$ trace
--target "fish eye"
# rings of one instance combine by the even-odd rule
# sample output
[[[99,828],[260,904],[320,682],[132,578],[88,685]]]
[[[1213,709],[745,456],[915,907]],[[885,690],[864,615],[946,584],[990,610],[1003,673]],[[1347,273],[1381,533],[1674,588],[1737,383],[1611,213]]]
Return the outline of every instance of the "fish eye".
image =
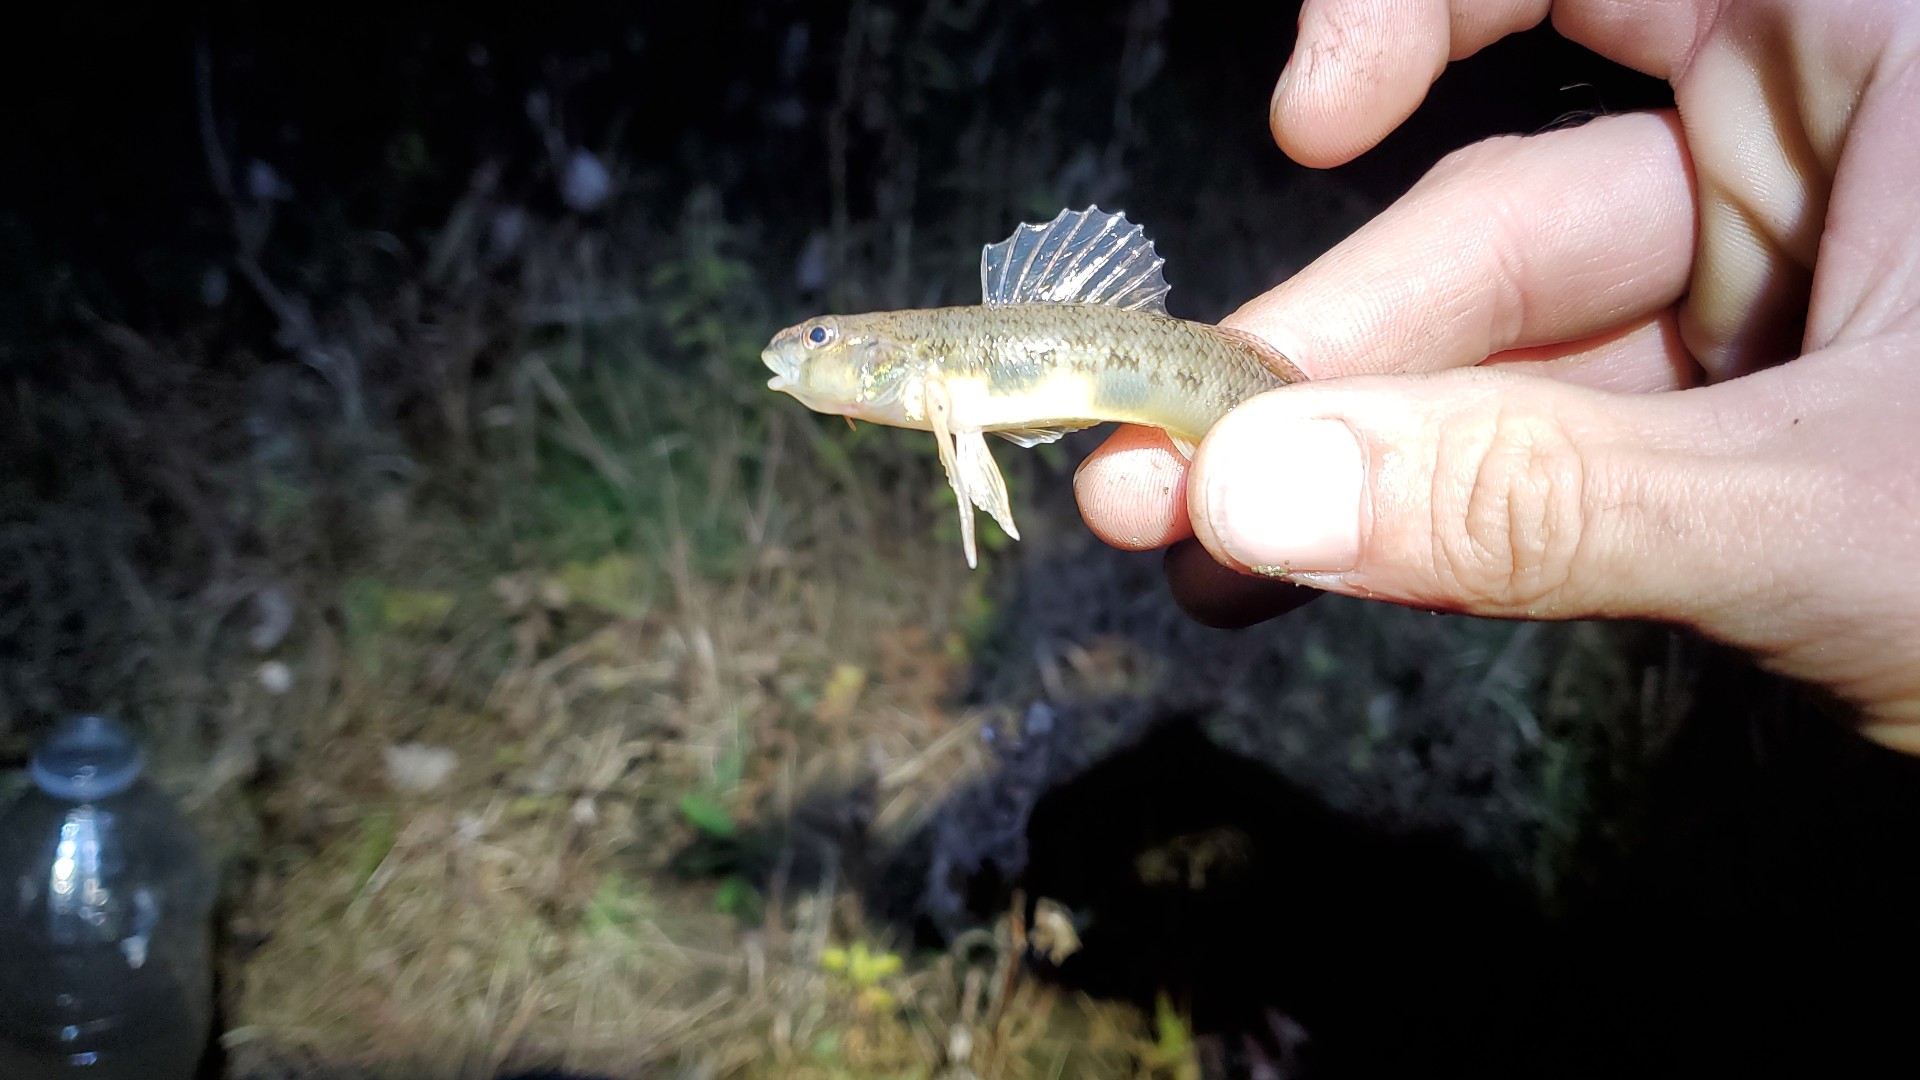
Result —
[[[808,347],[813,348],[823,347],[833,341],[836,335],[834,329],[825,324],[816,324],[806,331],[804,340]]]

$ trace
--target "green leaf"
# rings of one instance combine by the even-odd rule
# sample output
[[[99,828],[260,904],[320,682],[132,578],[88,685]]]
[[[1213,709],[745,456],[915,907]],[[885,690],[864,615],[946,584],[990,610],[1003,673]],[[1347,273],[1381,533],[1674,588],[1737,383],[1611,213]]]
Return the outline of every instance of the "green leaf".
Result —
[[[340,603],[348,640],[355,645],[363,645],[385,627],[386,611],[386,590],[379,581],[366,577],[356,577],[347,581],[342,588]]]
[[[619,618],[636,619],[644,616],[649,607],[645,569],[637,558],[629,554],[611,553],[591,562],[569,562],[554,575],[572,600],[601,613]]]
[[[365,886],[391,851],[397,839],[397,829],[393,814],[383,811],[374,811],[363,819],[353,858],[353,874],[357,889]]]
[[[764,901],[757,889],[739,875],[730,875],[717,886],[713,902],[715,910],[747,922],[758,921],[764,909]]]
[[[603,879],[583,911],[582,921],[588,933],[625,932],[636,922],[643,902],[634,882],[617,873],[609,873]]]
[[[736,833],[736,823],[730,811],[710,795],[698,792],[689,792],[681,797],[678,805],[682,814],[693,827],[706,835],[718,838],[730,838]]]
[[[449,592],[424,590],[390,590],[385,593],[383,605],[384,622],[389,626],[403,628],[409,627],[430,628],[440,625],[454,609],[455,597]]]
[[[744,774],[745,762],[745,750],[736,737],[735,743],[722,752],[715,761],[713,786],[718,790],[727,791],[737,786]]]
[[[820,1032],[813,1040],[809,1048],[811,1056],[820,1062],[827,1063],[837,1062],[840,1058],[841,1033],[834,1030]]]

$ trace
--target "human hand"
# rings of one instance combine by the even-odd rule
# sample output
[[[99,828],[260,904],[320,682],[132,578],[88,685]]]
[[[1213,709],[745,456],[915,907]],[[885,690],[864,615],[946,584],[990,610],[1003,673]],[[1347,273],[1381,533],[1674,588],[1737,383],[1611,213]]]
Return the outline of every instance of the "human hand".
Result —
[[[1250,400],[1214,427],[1188,469],[1156,430],[1124,428],[1081,466],[1075,488],[1088,524],[1112,544],[1158,548],[1196,536],[1213,558],[1169,558],[1173,587],[1187,609],[1239,622],[1293,604],[1249,572],[1338,593],[1489,616],[1555,619],[1632,616],[1681,623],[1750,651],[1776,671],[1824,686],[1860,709],[1869,735],[1920,753],[1920,9],[1902,0],[1560,0],[1550,10],[1558,31],[1616,61],[1672,82],[1676,110],[1602,117],[1575,129],[1491,140],[1452,154],[1394,205],[1332,251],[1225,321],[1271,340],[1314,379]],[[1445,64],[1541,20],[1545,0],[1306,0],[1297,46],[1271,103],[1275,139],[1297,161],[1327,167],[1363,153],[1411,113]]]

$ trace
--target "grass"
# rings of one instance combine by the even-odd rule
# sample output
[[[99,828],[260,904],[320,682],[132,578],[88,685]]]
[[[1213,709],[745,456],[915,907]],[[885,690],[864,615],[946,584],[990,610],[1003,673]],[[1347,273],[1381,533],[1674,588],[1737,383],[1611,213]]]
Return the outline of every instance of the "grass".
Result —
[[[312,626],[308,655],[333,657],[328,692],[282,716],[274,780],[261,791],[264,851],[232,917],[255,948],[228,957],[233,1073],[260,1075],[296,1062],[420,1080],[541,1067],[612,1076],[820,1077],[1197,1076],[1197,1050],[1180,1023],[1002,978],[976,956],[905,953],[842,877],[762,891],[723,862],[689,875],[683,855],[791,821],[809,794],[872,784],[876,840],[906,837],[945,795],[990,767],[978,730],[991,711],[955,706],[969,660],[997,622],[988,575],[969,575],[932,522],[934,478],[906,446],[739,399],[705,373],[662,366],[612,327],[600,330],[637,351],[565,374],[599,392],[538,395],[486,457],[500,501],[474,516],[425,504],[339,587],[339,630]],[[1466,680],[1462,713],[1502,713],[1544,747],[1543,830],[1531,870],[1548,893],[1579,859],[1593,805],[1591,729],[1627,706],[1605,695],[1625,678],[1611,640],[1594,630],[1542,638],[1525,624],[1441,623],[1409,611],[1353,619],[1342,610],[1307,626],[1301,661],[1327,720],[1356,777],[1396,746],[1354,665],[1368,654],[1442,650]],[[1063,686],[1144,696],[1168,674],[1117,638],[1065,651]],[[400,744],[443,748],[458,762],[442,785],[410,792],[382,754]],[[1316,735],[1297,760],[1332,746]],[[524,362],[548,366],[551,345]]]
[[[865,950],[858,906],[830,880],[805,895],[746,896],[737,879],[684,881],[666,866],[674,852],[704,835],[729,837],[744,823],[786,817],[796,796],[835,777],[878,768],[880,830],[901,830],[944,789],[982,766],[968,717],[947,715],[945,650],[887,657],[878,638],[938,630],[919,595],[841,580],[830,596],[802,565],[725,582],[665,568],[678,583],[673,602],[629,611],[589,590],[550,591],[538,611],[493,605],[490,630],[451,624],[455,612],[486,620],[487,603],[439,593],[381,606],[390,616],[350,653],[377,660],[335,729],[269,800],[276,842],[244,919],[255,922],[267,944],[236,964],[232,1049],[241,1074],[287,1059],[354,1064],[396,1077],[490,1075],[499,1068],[545,1066],[626,1077],[666,1064],[740,1076],[932,1076],[947,1056],[965,977],[936,961],[834,972],[833,949]],[[384,785],[374,749],[406,739],[451,748],[461,763],[446,787],[412,796]],[[1028,1023],[963,1037],[986,1053],[1021,1057],[1042,1046],[1064,1062],[1095,1051]],[[438,667],[481,678],[498,638],[516,642],[484,693],[423,695],[418,673]],[[1112,1009],[1068,1002],[1055,1006],[1125,1030],[1134,1022]],[[1124,1075],[1105,1066],[1062,1075]],[[1012,1065],[982,1075],[1028,1075]]]
[[[807,793],[864,779],[876,789],[875,833],[904,836],[947,789],[986,768],[975,716],[951,704],[985,594],[932,524],[930,453],[888,436],[830,426],[759,389],[756,320],[730,307],[744,269],[711,251],[712,227],[689,240],[691,255],[652,276],[647,316],[547,328],[527,341],[504,378],[508,397],[478,436],[461,503],[439,495],[429,468],[406,515],[306,600],[337,617],[306,620],[285,647],[299,683],[325,689],[275,712],[274,778],[258,795],[263,844],[231,918],[247,948],[227,957],[232,1072],[354,1067],[379,1076],[481,1076],[533,1066],[630,1077],[668,1066],[698,1075],[811,1077],[1027,1075],[1041,1058],[1054,1076],[1116,1076],[1147,1069],[1140,1017],[1020,984],[1021,1007],[981,1007],[979,978],[952,956],[905,956],[877,937],[844,879],[762,892],[738,874],[688,875],[675,867],[685,849],[786,820]],[[456,763],[439,785],[414,791],[386,760],[400,746],[441,750]]]

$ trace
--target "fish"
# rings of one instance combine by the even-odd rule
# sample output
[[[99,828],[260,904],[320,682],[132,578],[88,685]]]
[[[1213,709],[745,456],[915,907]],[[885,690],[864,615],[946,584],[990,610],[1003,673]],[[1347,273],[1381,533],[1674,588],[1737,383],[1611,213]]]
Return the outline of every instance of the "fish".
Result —
[[[974,510],[984,511],[1011,539],[1019,540],[1003,476],[985,439],[990,434],[1025,448],[1056,441],[1068,433],[1112,421],[1159,428],[1188,459],[1208,430],[1238,404],[1258,394],[1305,379],[1296,366],[1272,344],[1242,330],[1169,316],[1163,264],[1142,226],[1092,205],[1082,211],[1063,210],[1049,223],[1021,223],[1007,239],[982,248],[982,304],[819,316],[781,330],[762,353],[772,390],[789,394],[815,412],[932,433],[959,508],[963,548],[969,567],[978,568]]]

